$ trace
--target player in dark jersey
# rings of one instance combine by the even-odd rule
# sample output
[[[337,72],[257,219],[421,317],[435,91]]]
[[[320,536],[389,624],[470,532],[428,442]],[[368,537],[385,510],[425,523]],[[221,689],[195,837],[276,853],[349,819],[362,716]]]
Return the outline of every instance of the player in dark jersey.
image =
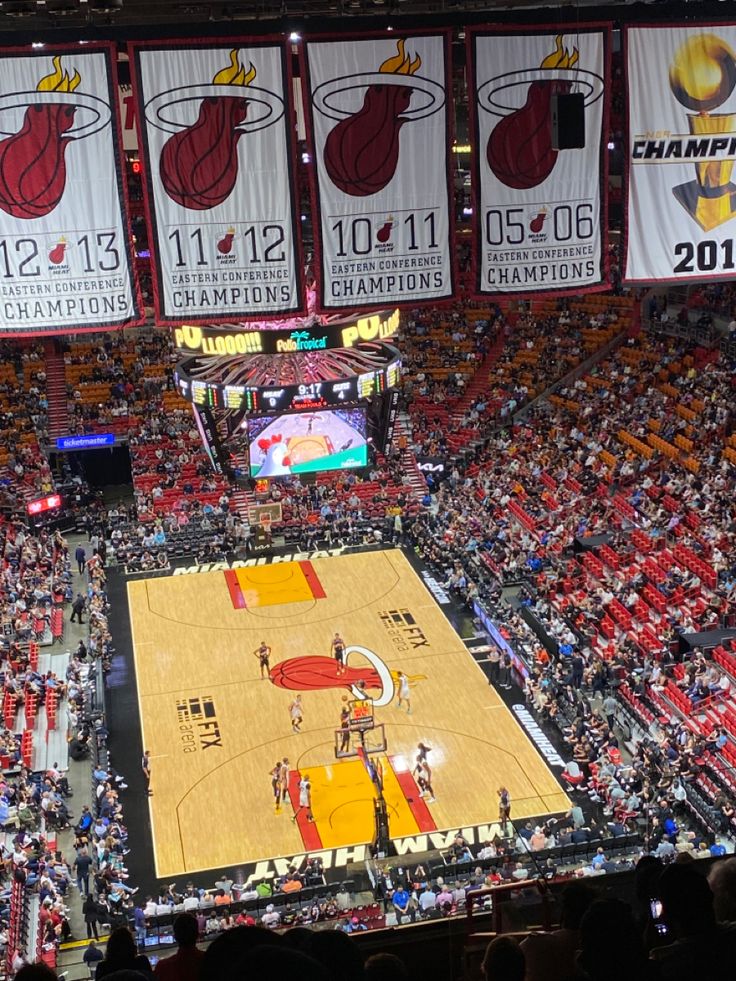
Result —
[[[507,788],[500,786],[497,792],[499,800],[499,821],[502,826],[510,820],[511,812],[511,801],[510,794]]]
[[[435,802],[435,798],[431,782],[431,774],[426,764],[416,767],[416,780],[420,790],[420,795],[422,798],[426,797],[429,804]]]
[[[337,674],[341,675],[345,673],[345,645],[339,633],[336,631],[331,646],[333,655],[337,664]]]
[[[260,667],[261,679],[268,677],[270,668],[270,656],[272,648],[266,644],[265,640],[262,640],[260,645],[253,653],[254,656],[258,658]]]
[[[278,761],[274,768],[270,771],[272,790],[274,798],[275,808],[275,812],[279,813],[281,809],[282,793],[281,768],[281,763]]]
[[[412,772],[415,778],[422,772],[426,779],[431,782],[431,769],[428,762],[427,755],[432,749],[420,742],[417,747],[418,751],[416,758],[414,770]]]

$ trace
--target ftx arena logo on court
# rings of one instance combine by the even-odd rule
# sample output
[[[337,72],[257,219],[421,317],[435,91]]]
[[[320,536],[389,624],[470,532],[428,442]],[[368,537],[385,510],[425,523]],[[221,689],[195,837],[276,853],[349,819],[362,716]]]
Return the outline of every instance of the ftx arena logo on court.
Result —
[[[222,748],[222,739],[213,698],[209,696],[188,698],[179,698],[176,703],[177,718],[183,753],[191,753],[215,747]]]
[[[402,652],[423,647],[430,647],[429,642],[421,629],[417,624],[415,618],[407,608],[379,612],[379,616],[383,625],[387,631],[392,642],[397,649]]]

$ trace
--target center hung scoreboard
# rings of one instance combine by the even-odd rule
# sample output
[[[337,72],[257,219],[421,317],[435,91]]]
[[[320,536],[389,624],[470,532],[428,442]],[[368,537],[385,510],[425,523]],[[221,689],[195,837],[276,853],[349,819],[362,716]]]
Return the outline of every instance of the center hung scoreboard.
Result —
[[[399,325],[399,309],[390,309],[345,317],[290,319],[277,325],[255,322],[226,326],[185,326],[174,329],[175,346],[182,357],[175,369],[175,385],[180,395],[191,404],[203,442],[215,469],[222,474],[228,469],[228,461],[238,457],[241,476],[247,462],[248,477],[260,479],[327,470],[354,469],[367,466],[370,446],[383,449],[391,437],[401,374],[401,358],[392,341]]]

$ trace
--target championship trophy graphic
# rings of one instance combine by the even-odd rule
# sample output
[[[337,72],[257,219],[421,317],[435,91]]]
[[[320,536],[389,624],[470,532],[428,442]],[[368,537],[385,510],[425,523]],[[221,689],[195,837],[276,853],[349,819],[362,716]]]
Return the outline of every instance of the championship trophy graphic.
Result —
[[[736,113],[711,113],[728,99],[736,84],[736,56],[727,43],[713,34],[703,34],[690,37],[677,52],[669,68],[670,87],[677,101],[684,107],[695,112],[687,116],[691,135],[732,134],[736,131]],[[734,160],[718,161],[706,161],[695,164],[696,179],[673,188],[673,194],[704,231],[712,230],[736,215],[736,187],[731,181]]]

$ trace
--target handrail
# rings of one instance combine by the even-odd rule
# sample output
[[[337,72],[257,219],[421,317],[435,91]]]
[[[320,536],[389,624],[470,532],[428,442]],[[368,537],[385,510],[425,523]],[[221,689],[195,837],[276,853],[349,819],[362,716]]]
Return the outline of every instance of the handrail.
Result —
[[[548,931],[551,927],[551,898],[549,888],[549,881],[539,877],[494,885],[486,888],[481,887],[476,890],[471,890],[466,893],[466,915],[468,932],[472,932],[473,926],[473,908],[476,903],[484,903],[489,897],[492,903],[493,932],[502,933],[502,918],[501,913],[503,903],[495,901],[496,896],[502,897],[506,895],[535,888],[542,898],[542,928]],[[558,878],[552,881],[566,881]]]

